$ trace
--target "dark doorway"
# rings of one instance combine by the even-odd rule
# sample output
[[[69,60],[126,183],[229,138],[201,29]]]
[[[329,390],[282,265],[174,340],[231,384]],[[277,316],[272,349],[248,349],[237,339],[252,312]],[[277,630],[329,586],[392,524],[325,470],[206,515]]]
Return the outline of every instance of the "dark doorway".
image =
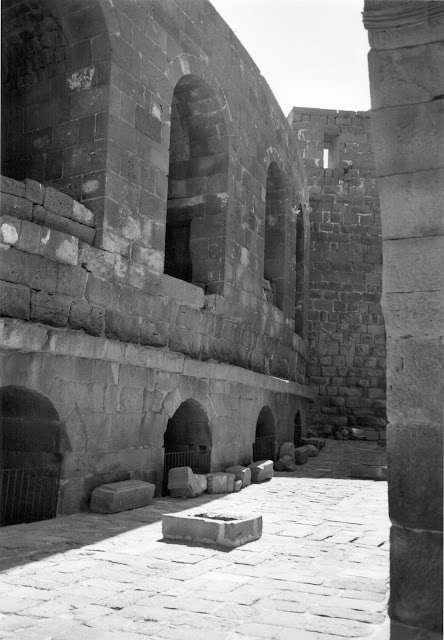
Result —
[[[185,466],[190,467],[194,473],[210,473],[211,441],[211,434],[206,413],[198,402],[191,399],[182,403],[168,422],[164,437],[164,445],[165,451],[162,495],[167,495],[168,473],[170,469]]]
[[[301,446],[302,442],[302,422],[301,415],[300,411],[297,411],[294,421],[294,441],[295,447],[297,447]]]
[[[276,451],[276,445],[275,424],[273,415],[269,407],[264,406],[262,409],[257,419],[255,441],[253,445],[253,461],[268,460],[275,461]]]
[[[60,447],[61,425],[58,414],[49,400],[39,393],[20,386],[8,386],[0,389],[0,474],[1,526],[25,523],[56,517],[61,460]]]

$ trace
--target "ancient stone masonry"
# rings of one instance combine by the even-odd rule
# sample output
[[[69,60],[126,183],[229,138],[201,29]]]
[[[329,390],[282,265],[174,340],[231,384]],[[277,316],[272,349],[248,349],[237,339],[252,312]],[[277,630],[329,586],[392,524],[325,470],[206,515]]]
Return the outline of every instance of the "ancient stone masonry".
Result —
[[[62,457],[59,513],[85,508],[95,485],[141,477],[162,487],[162,477],[176,454],[191,458],[206,472],[249,462],[264,449],[273,457],[280,442],[305,435],[307,410],[313,391],[305,385],[306,363],[303,321],[307,313],[306,287],[309,237],[306,182],[296,138],[263,77],[236,37],[208,2],[108,1],[9,0],[2,4],[4,61],[1,249],[2,373],[6,390],[2,416],[12,420],[10,406],[32,391],[52,403],[60,433],[51,454]],[[28,463],[40,458],[29,449]]]
[[[316,397],[310,412],[311,425],[327,432],[340,427],[356,427],[385,428],[385,331],[380,301],[382,285],[382,247],[378,192],[369,113],[300,108],[292,109],[289,118],[303,154],[309,187],[310,225],[310,266],[309,301],[307,324],[308,354],[307,376],[310,384],[316,391]]]

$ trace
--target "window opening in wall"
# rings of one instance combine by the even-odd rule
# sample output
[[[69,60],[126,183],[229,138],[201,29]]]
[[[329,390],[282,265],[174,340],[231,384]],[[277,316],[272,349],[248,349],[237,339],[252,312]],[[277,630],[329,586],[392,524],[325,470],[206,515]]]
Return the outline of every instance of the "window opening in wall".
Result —
[[[265,213],[264,276],[264,292],[266,299],[279,308],[283,310],[285,267],[285,234],[287,191],[282,174],[276,162],[271,162],[267,173]]]
[[[206,82],[194,75],[182,76],[175,88],[172,103],[168,195],[165,240],[165,274],[200,286],[208,292],[218,293],[217,285],[223,282],[223,268],[225,253],[225,229],[228,177],[228,139],[225,118],[225,112],[213,90]]]
[[[210,469],[211,443],[211,434],[207,416],[203,408],[197,401],[191,399],[182,403],[168,422],[164,437],[165,457],[164,455],[163,495],[167,495],[168,473],[170,469],[183,466],[188,466],[196,473],[208,473]]]
[[[276,450],[276,444],[275,423],[273,415],[269,407],[264,406],[259,414],[256,425],[255,441],[253,445],[253,461],[270,460],[275,460]]]
[[[338,144],[339,136],[335,133],[328,133],[324,133],[323,155],[323,159],[324,169],[333,169],[338,167]]]

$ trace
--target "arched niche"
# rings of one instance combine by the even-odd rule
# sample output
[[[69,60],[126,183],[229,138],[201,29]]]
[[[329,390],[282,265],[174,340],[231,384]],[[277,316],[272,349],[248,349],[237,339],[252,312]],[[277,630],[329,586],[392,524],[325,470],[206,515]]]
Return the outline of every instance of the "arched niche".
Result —
[[[226,211],[228,196],[228,139],[226,121],[226,110],[212,88],[197,75],[191,74],[182,77],[175,86],[172,102],[167,213],[165,243],[165,273],[176,278],[201,286],[208,293],[219,291],[224,277],[224,269],[226,226]]]
[[[260,412],[256,423],[255,440],[253,446],[253,460],[256,461],[268,459],[275,461],[276,449],[276,432],[274,416],[271,410],[268,406],[264,406]]]
[[[61,461],[60,447],[62,428],[57,412],[51,402],[40,393],[20,386],[5,386],[0,389],[0,438],[1,446],[0,453],[1,475],[2,525],[16,524],[26,522],[31,522],[55,517],[57,509],[58,485]]]
[[[266,186],[265,217],[264,248],[264,271],[263,276],[265,281],[264,285],[267,299],[279,308],[283,310],[285,282],[285,234],[287,203],[287,189],[283,175],[277,163],[273,160],[268,167]]]
[[[301,446],[302,442],[302,429],[303,427],[301,413],[300,411],[297,411],[294,420],[294,435],[293,439],[294,441],[295,447],[297,447]]]
[[[206,473],[210,471],[210,460],[212,440],[210,427],[207,415],[201,404],[193,399],[189,399],[181,404],[173,415],[168,421],[164,437],[164,469],[163,496],[167,493],[168,472],[172,468],[184,466],[188,466],[196,473]]]

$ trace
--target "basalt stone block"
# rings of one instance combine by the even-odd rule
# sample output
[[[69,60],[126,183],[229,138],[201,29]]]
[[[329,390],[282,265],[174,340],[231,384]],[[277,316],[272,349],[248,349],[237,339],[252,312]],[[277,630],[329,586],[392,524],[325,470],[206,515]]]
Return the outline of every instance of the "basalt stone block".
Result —
[[[264,460],[262,461],[254,462],[248,466],[251,471],[251,483],[260,483],[269,480],[273,477],[273,461],[269,460]]]
[[[234,484],[234,488],[233,490],[234,492],[238,492],[242,489],[243,485],[242,484],[242,480],[235,480]]]
[[[371,430],[365,430],[365,439],[368,441],[378,441],[379,439],[379,434],[377,431]]]
[[[10,216],[25,220],[32,220],[32,215],[33,206],[30,201],[20,197],[14,196],[16,195],[2,193],[1,195],[0,210],[3,215],[10,215]]]
[[[313,445],[319,449],[320,450],[324,448],[326,444],[325,440],[321,438],[312,437],[308,437],[306,438],[302,438],[302,444],[305,445]]]
[[[94,489],[91,496],[90,507],[91,511],[99,513],[116,513],[146,506],[152,502],[156,485],[138,480],[127,480],[103,485]]]
[[[240,465],[236,465],[230,467],[225,470],[226,473],[235,474],[236,481],[241,480],[242,482],[242,488],[251,485],[251,469],[247,467],[244,467]]]
[[[297,469],[296,465],[294,461],[294,458],[289,455],[285,455],[277,461],[275,467],[277,471],[293,471]]]
[[[203,474],[194,474],[190,467],[178,467],[169,470],[168,479],[168,490],[173,497],[183,497],[190,498],[198,496],[207,489],[207,477]]]
[[[162,516],[162,531],[164,538],[197,542],[234,548],[260,538],[262,534],[262,516],[242,517],[228,514],[204,513],[182,513],[180,514],[166,514]]]
[[[307,444],[309,445],[304,445],[308,447],[309,451],[309,456],[311,457],[315,457],[319,456],[319,450],[316,446],[312,444]]]
[[[284,457],[285,456],[290,456],[294,462],[294,458],[295,446],[293,442],[284,442],[280,445],[279,452],[279,457],[280,459]]]
[[[307,462],[307,461],[310,456],[310,451],[307,446],[300,446],[302,447],[297,447],[295,450],[295,464],[297,465],[301,465]]]
[[[365,431],[361,429],[355,428],[350,428],[349,431],[350,438],[354,440],[364,440],[365,438]]]
[[[367,464],[355,463],[350,464],[350,476],[354,478],[366,479],[381,480],[387,480],[387,466]]]
[[[207,474],[207,492],[210,494],[229,493],[233,492],[234,488],[234,483],[236,479],[236,475],[232,473],[220,472],[213,473]]]

